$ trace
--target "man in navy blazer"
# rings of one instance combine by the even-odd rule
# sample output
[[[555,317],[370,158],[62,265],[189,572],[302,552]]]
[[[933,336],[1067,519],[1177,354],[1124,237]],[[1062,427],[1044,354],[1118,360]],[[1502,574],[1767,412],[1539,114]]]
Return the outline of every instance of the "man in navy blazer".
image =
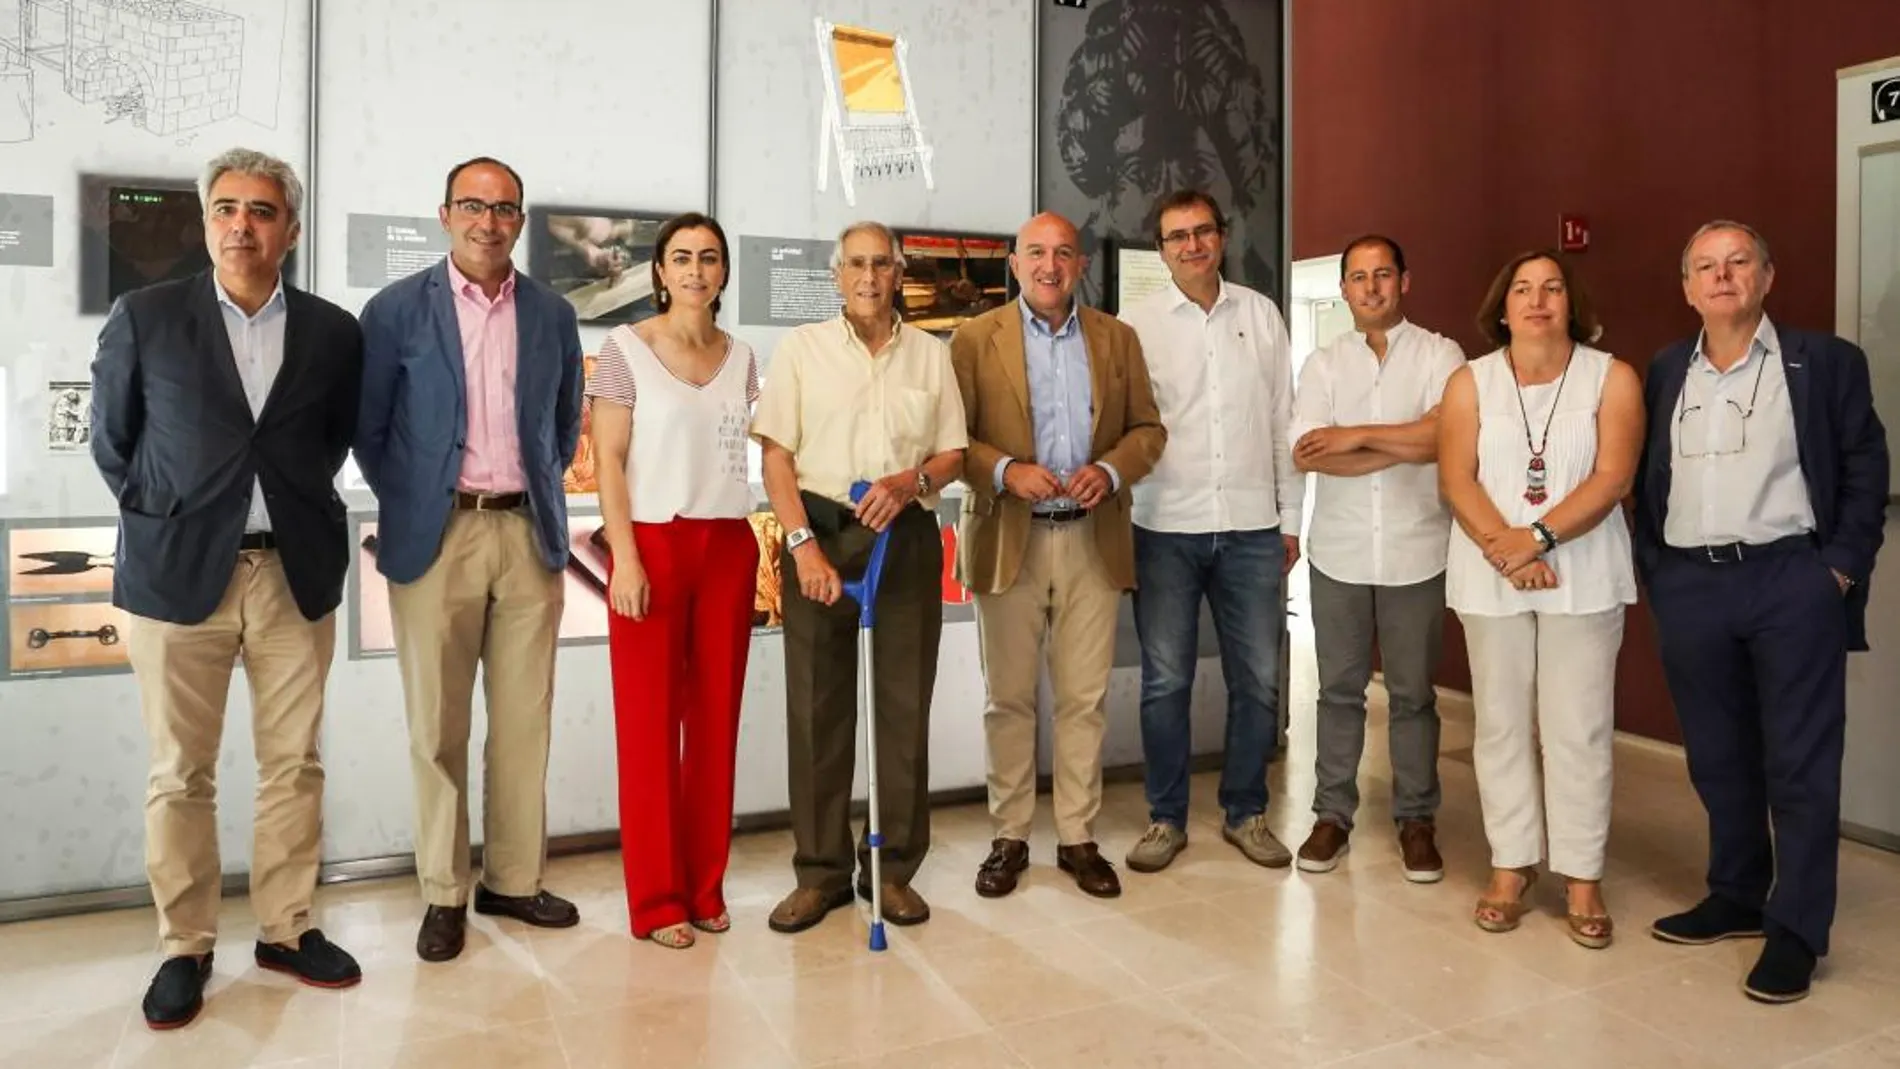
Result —
[[[1649,432],[1636,483],[1636,554],[1658,624],[1665,670],[1685,739],[1690,775],[1710,817],[1709,894],[1699,905],[1654,923],[1656,938],[1686,945],[1765,935],[1764,950],[1743,985],[1748,997],[1773,1004],[1805,998],[1818,956],[1825,956],[1835,908],[1847,652],[1867,649],[1864,621],[1868,582],[1882,542],[1890,463],[1883,426],[1873,409],[1867,357],[1857,346],[1837,337],[1773,325],[1762,309],[1775,275],[1765,240],[1744,224],[1719,220],[1699,228],[1682,255],[1684,293],[1704,322],[1702,333],[1663,350],[1649,368],[1645,390]]]
[[[416,949],[425,961],[449,961],[463,949],[470,874],[467,772],[473,686],[478,662],[483,671],[489,727],[486,745],[483,874],[473,893],[475,909],[547,928],[577,924],[576,907],[545,891],[545,797],[555,656],[569,549],[563,474],[579,444],[583,358],[573,308],[550,288],[516,272],[510,258],[524,223],[522,182],[511,167],[484,156],[451,169],[438,216],[453,241],[446,261],[385,288],[363,309],[364,379],[354,454],[379,503],[377,568],[386,577],[409,726],[417,807],[416,860],[426,908]]]

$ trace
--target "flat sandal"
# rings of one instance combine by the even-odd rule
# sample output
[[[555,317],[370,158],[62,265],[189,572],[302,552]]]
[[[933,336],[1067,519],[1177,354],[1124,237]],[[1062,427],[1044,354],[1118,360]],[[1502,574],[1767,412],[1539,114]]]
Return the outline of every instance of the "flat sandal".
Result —
[[[731,920],[729,912],[723,911],[710,918],[695,919],[690,922],[693,927],[701,931],[714,934],[723,934],[731,929]]]
[[[658,945],[675,950],[682,950],[692,947],[696,942],[692,929],[686,924],[676,924],[654,929],[645,938]]]
[[[1479,897],[1474,910],[1474,922],[1483,930],[1493,933],[1503,933],[1512,931],[1518,928],[1524,915],[1530,911],[1531,907],[1527,900],[1538,878],[1538,871],[1532,867],[1504,870],[1515,872],[1524,877],[1525,882],[1516,900],[1496,900]],[[1494,920],[1485,916],[1486,911],[1496,912],[1501,919]]]

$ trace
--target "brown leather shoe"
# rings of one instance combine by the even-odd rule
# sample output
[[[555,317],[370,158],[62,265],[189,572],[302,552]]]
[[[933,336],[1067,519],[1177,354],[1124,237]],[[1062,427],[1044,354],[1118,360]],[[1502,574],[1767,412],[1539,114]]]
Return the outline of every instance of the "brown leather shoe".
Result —
[[[426,911],[417,938],[416,948],[419,958],[429,962],[446,962],[460,955],[465,945],[466,906],[448,907],[430,905]]]
[[[565,928],[577,925],[580,919],[577,907],[572,903],[543,890],[532,896],[505,896],[494,893],[478,882],[474,897],[475,912],[486,915],[507,916],[533,926],[547,928]]]
[[[1024,841],[998,837],[992,843],[991,851],[979,868],[975,881],[975,889],[980,896],[992,898],[1006,896],[1016,889],[1019,876],[1029,865],[1028,844]]]
[[[887,922],[899,926],[918,925],[930,919],[930,910],[926,901],[911,887],[886,881],[882,886],[881,904],[883,917]],[[872,900],[871,891],[868,883],[859,883],[856,890],[858,896],[868,902]]]
[[[1435,823],[1429,820],[1408,819],[1400,821],[1399,836],[1405,878],[1412,883],[1434,883],[1442,880],[1444,873],[1443,860],[1435,845]]]
[[[1299,871],[1317,874],[1331,872],[1337,867],[1339,861],[1349,850],[1349,831],[1331,819],[1321,819],[1316,822],[1308,837],[1297,851],[1296,862]]]
[[[1118,897],[1121,893],[1120,882],[1110,862],[1102,857],[1096,844],[1090,842],[1057,848],[1058,868],[1073,875],[1079,888],[1089,895],[1104,898]]]
[[[768,919],[770,929],[781,933],[792,934],[806,930],[818,924],[831,910],[849,905],[853,891],[847,886],[828,892],[816,888],[800,887],[794,890],[775,907]]]

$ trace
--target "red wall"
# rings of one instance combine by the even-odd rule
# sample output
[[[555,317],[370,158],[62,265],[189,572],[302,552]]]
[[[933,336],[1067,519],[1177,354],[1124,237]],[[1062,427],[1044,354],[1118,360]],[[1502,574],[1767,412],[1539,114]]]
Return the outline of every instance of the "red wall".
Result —
[[[1697,329],[1680,291],[1678,254],[1696,225],[1719,216],[1746,220],[1766,234],[1779,271],[1768,312],[1777,319],[1817,329],[1833,329],[1836,70],[1900,54],[1900,0],[1590,0],[1586,3],[1528,4],[1496,0],[1293,0],[1290,120],[1294,259],[1334,254],[1356,233],[1384,231],[1403,243],[1413,278],[1407,312],[1416,322],[1457,338],[1474,355],[1485,351],[1472,318],[1494,271],[1517,250],[1557,243],[1559,213],[1583,214],[1591,226],[1591,248],[1576,260],[1606,324],[1602,345],[1643,370],[1658,348]],[[1631,613],[1618,670],[1618,727],[1678,741],[1646,607]],[[1462,635],[1452,620],[1441,683],[1469,686]]]

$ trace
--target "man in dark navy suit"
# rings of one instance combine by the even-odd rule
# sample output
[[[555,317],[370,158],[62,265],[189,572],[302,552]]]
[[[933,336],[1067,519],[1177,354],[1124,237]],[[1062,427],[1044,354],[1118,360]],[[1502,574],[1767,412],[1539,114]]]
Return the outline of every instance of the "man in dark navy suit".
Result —
[[[212,271],[130,292],[115,303],[101,331],[93,367],[92,455],[120,510],[113,602],[129,614],[128,650],[152,747],[146,810],[146,861],[165,957],[143,1001],[144,1016],[152,1029],[181,1028],[200,1012],[216,945],[222,874],[216,814],[216,773],[231,672],[240,655],[250,684],[257,784],[249,897],[260,926],[254,961],[323,988],[349,987],[361,980],[359,964],[312,926],[311,905],[319,869],[324,775],[318,745],[336,621],[349,556],[344,506],[332,483],[352,439],[362,367],[362,337],[356,320],[333,304],[289,286],[280,267],[299,236],[303,189],[289,165],[261,153],[236,148],[210,161],[199,184]]]
[[[1743,985],[1747,996],[1776,1004],[1806,997],[1817,958],[1826,955],[1836,896],[1847,652],[1867,649],[1864,622],[1869,578],[1882,543],[1890,463],[1883,426],[1873,410],[1868,363],[1863,351],[1841,338],[1773,325],[1762,309],[1775,273],[1764,239],[1746,224],[1717,220],[1697,230],[1681,260],[1685,297],[1703,318],[1702,333],[1661,351],[1649,369],[1645,390],[1649,431],[1636,485],[1636,555],[1659,627],[1663,661],[1685,740],[1691,778],[1710,816],[1709,895],[1693,909],[1655,921],[1653,935],[1683,945],[1765,935],[1763,952]]]

